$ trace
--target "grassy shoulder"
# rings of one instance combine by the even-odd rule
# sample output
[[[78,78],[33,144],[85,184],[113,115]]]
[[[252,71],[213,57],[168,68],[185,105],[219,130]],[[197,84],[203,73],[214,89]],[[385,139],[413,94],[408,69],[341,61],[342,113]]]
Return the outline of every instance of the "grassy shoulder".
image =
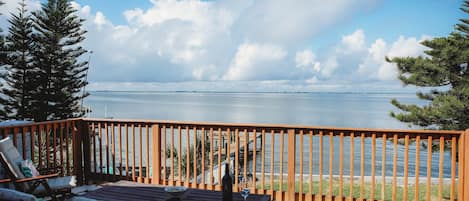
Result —
[[[343,193],[344,197],[348,197],[350,193],[352,189],[354,198],[359,198],[361,193],[361,187],[359,182],[354,182],[353,189],[350,188],[350,184],[344,182],[343,189]],[[384,184],[384,200],[392,200],[392,196],[393,188],[392,184]],[[421,183],[418,187],[418,192],[419,200],[424,201],[426,200],[427,185]],[[431,200],[439,200],[439,185],[430,185],[430,194]],[[442,188],[442,200],[450,200],[451,190],[451,185],[445,184]],[[371,198],[371,192],[372,187],[371,183],[365,183],[363,189],[363,198]],[[374,198],[377,199],[382,199],[382,187],[381,183],[375,183]],[[415,200],[415,196],[416,192],[415,185],[408,185],[408,189],[407,194],[408,200]],[[403,200],[404,192],[404,186],[396,186],[396,200]],[[322,182],[322,195],[329,195],[329,183],[329,181]],[[319,194],[320,190],[320,182],[312,182],[312,194]],[[338,182],[333,182],[332,189],[332,194],[338,196],[340,187]],[[303,183],[302,190],[303,193],[308,194],[310,193],[310,183]],[[280,188],[280,182],[274,182],[273,189],[278,191]],[[300,186],[298,181],[295,186],[295,191],[299,193]],[[266,184],[264,189],[270,190],[272,189],[271,184]],[[284,192],[287,188],[287,184],[285,181],[282,186]],[[455,196],[457,196],[457,186],[455,186]],[[256,188],[260,188],[259,184]]]

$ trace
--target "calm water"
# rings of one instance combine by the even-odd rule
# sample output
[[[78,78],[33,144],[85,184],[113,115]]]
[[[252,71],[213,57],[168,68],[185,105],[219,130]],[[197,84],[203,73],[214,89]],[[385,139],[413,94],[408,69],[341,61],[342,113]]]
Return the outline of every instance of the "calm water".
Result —
[[[131,119],[146,119],[192,121],[243,123],[272,123],[343,127],[371,128],[408,129],[408,126],[390,117],[389,112],[396,109],[389,103],[393,97],[405,103],[423,104],[414,94],[342,93],[202,93],[180,92],[92,92],[85,102],[86,106],[92,108],[92,113],[88,116],[99,118],[107,117]],[[367,139],[365,143],[365,162],[365,172],[371,175],[371,139]],[[391,142],[387,142],[386,152],[386,175],[392,175],[392,167],[393,147]],[[315,137],[313,141],[313,173],[319,173],[318,153],[319,139]],[[324,173],[328,175],[329,165],[329,137],[324,137],[324,146]],[[339,140],[334,138],[334,174],[339,174]],[[359,175],[360,160],[360,141],[356,138],[355,145],[355,175]],[[381,176],[381,152],[382,140],[378,138],[376,157],[377,161],[376,174]],[[398,164],[398,175],[403,176],[404,147],[399,145]],[[412,145],[409,155],[409,174],[414,175],[415,145]],[[438,176],[438,168],[439,154],[433,153],[433,159],[432,176]],[[421,175],[426,176],[426,152],[424,149],[421,154]],[[270,165],[270,144],[271,138],[266,138],[266,163]],[[344,159],[344,167],[348,170],[350,153],[346,145]],[[305,139],[304,156],[309,158],[309,139]],[[279,156],[279,150],[275,149],[275,168],[278,172]],[[444,160],[446,164],[450,164],[451,155],[446,151]],[[450,177],[451,172],[449,166],[444,171],[445,177]],[[308,170],[309,163],[306,159],[304,170]],[[350,138],[345,138],[345,145],[350,144]],[[280,142],[277,136],[275,143],[277,148]],[[285,159],[283,167],[288,167]],[[257,168],[260,172],[260,160]],[[266,171],[270,171],[270,166],[267,166]]]

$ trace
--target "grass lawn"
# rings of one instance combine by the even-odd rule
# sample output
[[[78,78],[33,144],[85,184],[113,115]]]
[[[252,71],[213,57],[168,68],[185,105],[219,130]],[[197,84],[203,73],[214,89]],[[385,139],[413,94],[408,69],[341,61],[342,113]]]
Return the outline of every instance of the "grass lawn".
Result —
[[[384,196],[384,200],[392,200],[392,184],[385,184]],[[438,196],[439,185],[432,185],[430,190],[431,200],[438,200]],[[419,186],[419,200],[426,201],[426,191],[427,185],[421,184]],[[450,184],[447,185],[443,185],[443,189],[442,194],[443,200],[450,200]],[[360,182],[354,182],[353,189],[353,198],[360,198]],[[408,185],[408,200],[415,200],[415,185]],[[397,200],[403,200],[404,188],[403,186],[396,186],[396,196]],[[365,183],[364,188],[364,198],[371,198],[371,183]],[[376,183],[375,188],[374,199],[378,200],[381,199],[381,183]],[[348,197],[350,194],[350,184],[344,181],[343,192],[344,197]],[[334,180],[332,187],[332,195],[339,195],[339,183]],[[323,185],[322,189],[323,189],[322,193],[325,195],[329,195],[329,182],[327,181],[322,183]],[[313,182],[313,194],[319,194],[319,182]],[[303,193],[309,193],[309,183],[303,183]],[[280,186],[278,182],[274,182],[273,190],[278,190]],[[284,182],[282,187],[284,192],[287,188],[287,184],[288,183]],[[299,183],[297,182],[295,187],[295,191],[298,192],[299,190]],[[271,188],[270,184],[266,184],[264,189],[270,190]],[[457,199],[457,192],[454,193]],[[457,186],[455,186],[456,192],[457,190]],[[256,186],[259,188],[261,186]]]

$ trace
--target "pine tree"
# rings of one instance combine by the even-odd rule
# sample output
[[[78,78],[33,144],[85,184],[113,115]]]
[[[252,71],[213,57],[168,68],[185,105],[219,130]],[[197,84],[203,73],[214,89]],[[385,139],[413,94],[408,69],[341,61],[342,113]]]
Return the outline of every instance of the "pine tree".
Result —
[[[36,71],[32,64],[32,56],[33,44],[32,35],[33,29],[30,15],[27,14],[26,5],[23,1],[19,3],[18,14],[13,14],[9,20],[10,25],[9,34],[6,39],[6,47],[8,51],[6,65],[7,72],[5,79],[7,87],[2,90],[3,94],[7,97],[5,107],[11,119],[32,120],[32,107],[34,99],[35,81],[35,77]]]
[[[423,106],[404,104],[394,99],[391,103],[404,112],[398,114],[391,112],[391,115],[400,121],[426,128],[432,129],[463,130],[469,128],[469,72],[468,68],[469,58],[469,19],[461,19],[461,23],[456,26],[456,30],[448,36],[436,38],[422,42],[422,44],[430,49],[425,52],[426,56],[410,57],[386,58],[388,62],[396,63],[400,74],[398,77],[404,85],[414,85],[420,87],[431,88],[430,92],[421,92],[417,93],[418,98],[428,101],[428,105]],[[465,1],[461,9],[465,13],[469,14],[469,1]]]
[[[79,44],[85,39],[84,34],[87,32],[81,28],[84,21],[77,16],[76,11],[71,5],[70,0],[51,0],[43,4],[41,10],[33,13],[34,28],[37,32],[34,38],[37,44],[36,50],[34,53],[36,65],[39,69],[38,80],[38,94],[35,95],[38,99],[37,109],[34,119],[38,121],[62,119],[77,117],[85,115],[83,111],[80,107],[80,101],[88,95],[79,93],[87,83],[84,79],[87,68],[87,62],[83,61],[79,61],[79,57],[86,52]]]

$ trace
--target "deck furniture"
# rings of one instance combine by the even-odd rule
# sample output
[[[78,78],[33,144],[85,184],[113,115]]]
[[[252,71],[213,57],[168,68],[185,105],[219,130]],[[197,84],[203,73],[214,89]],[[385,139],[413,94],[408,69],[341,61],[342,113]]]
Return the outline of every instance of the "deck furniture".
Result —
[[[69,192],[71,188],[76,186],[76,181],[75,176],[59,177],[58,173],[30,177],[26,177],[21,170],[20,165],[23,159],[17,149],[13,144],[11,139],[8,137],[0,140],[0,161],[2,165],[5,169],[8,177],[14,185],[16,190],[36,195],[45,195],[50,196],[53,200],[57,200],[56,192]]]

